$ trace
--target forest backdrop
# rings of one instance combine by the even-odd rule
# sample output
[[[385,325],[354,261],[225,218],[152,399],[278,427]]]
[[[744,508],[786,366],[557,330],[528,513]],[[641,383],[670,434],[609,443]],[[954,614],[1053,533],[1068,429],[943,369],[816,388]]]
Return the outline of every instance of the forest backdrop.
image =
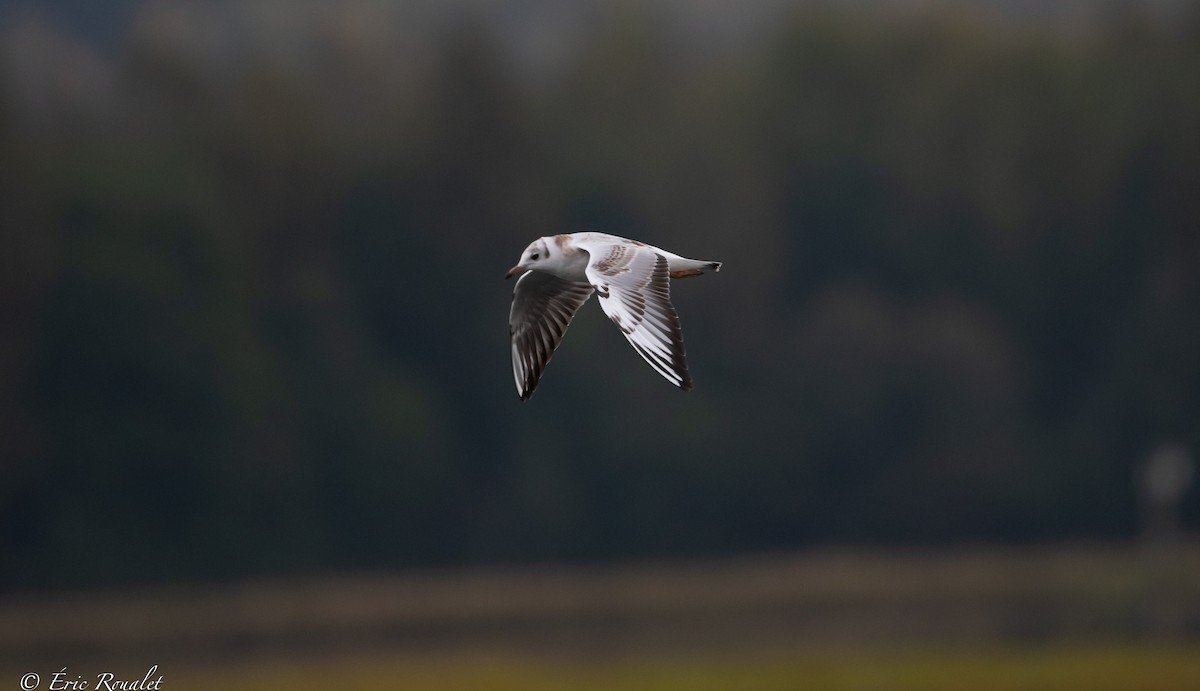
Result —
[[[362,1],[336,3],[124,3],[127,22],[90,35],[61,14],[18,5],[0,15],[0,591],[401,567],[743,554],[834,544],[897,545],[1132,538],[1138,531],[1137,467],[1166,440],[1200,449],[1200,11],[1116,4],[1090,22],[1026,22],[934,5],[749,4],[761,12],[702,21],[675,4],[576,3],[510,18],[485,3],[450,9]],[[505,271],[534,237],[586,228],[638,238],[689,256],[725,261],[723,272],[673,286],[697,390],[684,395],[644,365],[594,304],[585,306],[531,402],[518,402],[509,367]],[[1198,527],[1200,502],[1193,491],[1182,506],[1185,527]]]

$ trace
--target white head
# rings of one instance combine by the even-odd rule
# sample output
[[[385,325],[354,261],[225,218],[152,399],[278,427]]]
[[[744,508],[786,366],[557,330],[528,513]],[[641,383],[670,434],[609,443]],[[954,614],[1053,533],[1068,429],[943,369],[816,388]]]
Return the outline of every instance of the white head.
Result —
[[[518,264],[510,269],[505,276],[506,279],[533,269],[549,270],[560,263],[562,252],[552,237],[542,237],[531,243],[524,251]]]

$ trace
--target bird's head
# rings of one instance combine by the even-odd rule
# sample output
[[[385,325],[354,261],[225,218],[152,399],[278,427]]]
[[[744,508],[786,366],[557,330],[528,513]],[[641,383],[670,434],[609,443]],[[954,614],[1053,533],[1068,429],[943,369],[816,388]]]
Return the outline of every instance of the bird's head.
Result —
[[[553,261],[553,254],[557,249],[548,238],[543,237],[536,240],[529,245],[522,254],[519,262],[506,273],[506,279],[524,272],[542,267]]]

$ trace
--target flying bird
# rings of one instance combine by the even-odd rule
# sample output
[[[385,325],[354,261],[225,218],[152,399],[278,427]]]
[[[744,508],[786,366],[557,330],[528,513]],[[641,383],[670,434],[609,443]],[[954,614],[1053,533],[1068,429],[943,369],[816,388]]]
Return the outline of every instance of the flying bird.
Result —
[[[598,232],[583,232],[538,238],[525,249],[518,264],[507,272],[506,279],[519,274],[509,318],[513,372],[518,395],[523,402],[532,395],[547,364],[560,343],[574,315],[595,291],[605,314],[621,329],[628,341],[653,369],[673,384],[686,391],[693,387],[687,366],[679,317],[670,300],[670,280],[701,275],[721,268],[722,262],[689,259],[641,242]]]

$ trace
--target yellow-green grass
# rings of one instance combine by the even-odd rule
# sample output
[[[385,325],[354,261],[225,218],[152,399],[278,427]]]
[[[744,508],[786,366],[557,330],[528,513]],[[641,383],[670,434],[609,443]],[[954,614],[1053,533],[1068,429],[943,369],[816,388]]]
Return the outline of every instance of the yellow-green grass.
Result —
[[[19,593],[0,598],[0,690],[19,687],[22,674],[38,673],[40,689],[50,688],[53,672],[63,667],[94,691],[102,671],[138,681],[150,665],[158,663],[164,690],[197,689],[1037,689],[1200,689],[1200,542],[1188,540],[1169,553],[1128,545],[1073,544],[1021,549],[965,548],[936,551],[829,551],[800,554],[585,567],[539,566],[311,577],[193,587],[164,585],[146,590]]]
[[[781,690],[804,689],[860,691],[888,690],[971,691],[1008,690],[1083,691],[1159,691],[1200,689],[1200,646],[1154,648],[1140,645],[1093,644],[1031,649],[1018,648],[822,651],[814,650],[642,656],[635,654],[596,658],[474,652],[449,656],[417,657],[379,655],[241,662],[224,666],[163,668],[163,688],[250,691],[325,689],[363,691],[376,689],[499,690],[706,690]]]
[[[1190,630],[1200,618],[1200,543],[1182,545],[1169,573],[1158,574],[1146,551],[1127,545],[1054,545],[1031,549],[971,548],[933,552],[836,551],[704,561],[665,562],[589,567],[536,566],[301,578],[196,587],[170,586],[124,591],[40,593],[0,597],[0,660],[60,659],[64,652],[107,660],[126,657],[218,654],[232,646],[284,651],[338,644],[342,650],[417,648],[419,652],[520,645],[539,652],[547,648],[639,650],[701,645],[711,649],[820,644],[851,647],[876,643],[909,645],[1076,640],[1128,640],[1154,628]]]

